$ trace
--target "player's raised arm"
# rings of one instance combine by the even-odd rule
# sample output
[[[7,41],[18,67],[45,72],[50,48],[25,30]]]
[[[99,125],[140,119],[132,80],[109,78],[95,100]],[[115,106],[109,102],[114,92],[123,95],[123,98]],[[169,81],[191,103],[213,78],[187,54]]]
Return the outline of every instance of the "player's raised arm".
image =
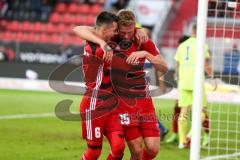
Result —
[[[75,34],[81,38],[81,39],[89,41],[100,45],[103,50],[104,48],[104,47],[106,44],[106,42],[96,34],[94,27],[86,26],[76,26],[73,30]]]
[[[166,62],[162,56],[160,54],[155,56],[151,54],[150,53],[147,57],[148,60],[153,64],[155,68],[163,74],[165,74],[168,70],[168,66]]]
[[[146,51],[147,53],[145,58],[151,63],[152,63],[155,68],[159,71],[164,74],[168,71],[168,67],[166,62],[162,56],[161,56],[160,52],[156,46],[153,42],[153,41],[149,39],[150,40],[148,40],[144,43],[142,44],[140,48],[142,51]]]
[[[127,59],[127,63],[132,64],[134,64],[138,62],[140,58],[145,58],[151,63],[152,63],[157,70],[164,74],[165,73],[168,71],[168,67],[165,61],[161,55],[153,55],[147,51],[135,51],[137,52],[133,52]]]
[[[103,51],[104,52],[103,59],[107,61],[111,61],[113,55],[113,51],[112,50],[107,44],[104,40],[97,35],[95,30],[94,27],[86,26],[76,26],[73,30],[76,35],[80,37],[80,38],[94,43],[99,44]]]
[[[136,26],[135,33],[135,37],[134,35],[135,42],[136,40],[139,45],[140,45],[146,42],[149,38],[150,33],[147,32],[149,31],[145,28],[137,28]]]

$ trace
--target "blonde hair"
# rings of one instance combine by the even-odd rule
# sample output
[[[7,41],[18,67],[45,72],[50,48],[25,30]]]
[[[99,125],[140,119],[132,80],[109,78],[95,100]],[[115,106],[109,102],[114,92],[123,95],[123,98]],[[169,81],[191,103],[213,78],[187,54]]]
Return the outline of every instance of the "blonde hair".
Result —
[[[120,10],[117,14],[118,18],[118,24],[121,25],[128,26],[134,24],[135,26],[136,22],[136,18],[133,12],[129,10],[124,9]]]

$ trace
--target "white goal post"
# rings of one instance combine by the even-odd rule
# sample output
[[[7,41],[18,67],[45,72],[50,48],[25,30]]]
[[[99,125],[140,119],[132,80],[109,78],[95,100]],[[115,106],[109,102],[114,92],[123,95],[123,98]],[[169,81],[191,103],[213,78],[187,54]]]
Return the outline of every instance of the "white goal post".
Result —
[[[197,31],[197,49],[194,88],[194,94],[192,110],[192,120],[191,125],[192,129],[191,136],[190,160],[240,160],[240,102],[232,103],[235,95],[240,96],[240,0],[198,0]],[[207,43],[211,51],[212,65],[214,73],[213,77],[218,78],[218,88],[207,95],[217,95],[224,100],[224,103],[209,103],[207,107],[209,119],[209,143],[206,147],[201,147],[201,131],[202,127],[201,122],[202,101],[204,65],[204,44]],[[212,8],[208,7],[209,1],[215,2],[215,6]]]
[[[208,4],[207,6],[207,0],[199,0],[198,3],[197,34],[197,50],[195,71],[193,99],[192,114],[192,123],[191,127],[192,127],[191,147],[190,156],[190,160],[199,160],[200,158],[200,149],[201,129],[201,121],[202,101],[203,89],[204,61],[204,48],[206,36],[207,13]]]

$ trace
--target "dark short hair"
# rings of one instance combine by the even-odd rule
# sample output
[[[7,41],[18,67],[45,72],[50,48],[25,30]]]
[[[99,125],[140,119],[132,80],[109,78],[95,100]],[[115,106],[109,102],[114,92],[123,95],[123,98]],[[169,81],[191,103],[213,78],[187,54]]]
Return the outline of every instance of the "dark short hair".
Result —
[[[110,25],[114,22],[118,22],[118,18],[117,15],[111,12],[106,11],[102,11],[97,17],[95,25],[98,27],[101,27],[103,25]]]
[[[190,36],[184,35],[180,37],[178,41],[178,44],[180,44],[187,40],[189,37],[190,39]]]

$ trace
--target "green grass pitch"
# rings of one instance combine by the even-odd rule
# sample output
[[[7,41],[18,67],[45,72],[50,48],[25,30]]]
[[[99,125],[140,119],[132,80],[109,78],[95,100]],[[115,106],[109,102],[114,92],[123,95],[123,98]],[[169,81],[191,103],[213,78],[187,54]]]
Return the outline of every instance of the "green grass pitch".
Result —
[[[66,160],[79,160],[85,149],[85,143],[81,136],[81,127],[79,121],[63,121],[54,116],[48,116],[50,117],[30,118],[6,119],[0,119],[0,159],[3,160]],[[49,92],[22,91],[10,90],[0,90],[0,117],[7,115],[22,114],[31,114],[54,113],[55,105],[62,100],[66,99],[70,99],[74,101],[70,110],[77,112],[81,98],[80,96],[75,96]],[[159,160],[185,160],[189,159],[189,149],[185,149],[181,150],[177,149],[177,144],[168,144],[162,143],[160,151],[156,159]],[[173,100],[154,100],[158,113],[161,113],[161,118],[163,123],[167,128],[171,129],[172,120],[163,115],[171,115],[173,110],[174,102]],[[109,146],[105,139],[100,160],[105,159],[109,152]],[[124,157],[124,160],[129,159],[129,152],[126,146]]]

